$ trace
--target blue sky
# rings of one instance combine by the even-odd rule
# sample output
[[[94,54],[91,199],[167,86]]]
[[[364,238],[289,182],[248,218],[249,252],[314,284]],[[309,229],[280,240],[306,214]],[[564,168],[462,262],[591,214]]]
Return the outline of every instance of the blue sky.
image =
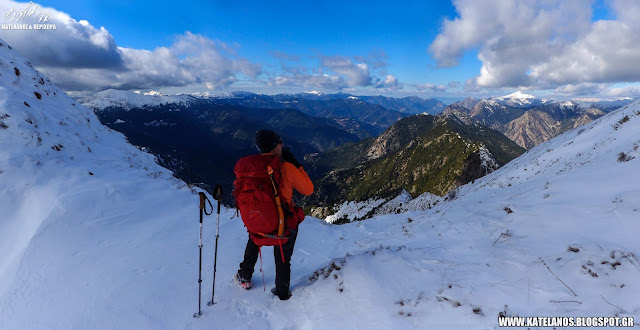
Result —
[[[51,15],[58,28],[54,32],[0,30],[0,36],[28,57],[32,62],[66,90],[84,92],[111,88],[134,89],[154,89],[167,92],[209,91],[217,94],[239,89],[267,93],[294,92],[316,90],[327,92],[341,91],[355,94],[416,95],[424,97],[452,97],[502,95],[519,90],[540,96],[595,98],[638,97],[640,70],[625,68],[640,59],[640,25],[633,16],[624,14],[640,7],[635,0],[605,1],[570,0],[561,2],[544,0],[516,1],[501,0],[475,1],[281,1],[276,3],[264,1],[191,1],[182,3],[157,1],[46,1],[34,3]],[[623,34],[619,52],[612,52],[611,41],[603,37]],[[27,7],[27,3],[7,0],[1,12]],[[54,53],[49,58],[41,54]]]

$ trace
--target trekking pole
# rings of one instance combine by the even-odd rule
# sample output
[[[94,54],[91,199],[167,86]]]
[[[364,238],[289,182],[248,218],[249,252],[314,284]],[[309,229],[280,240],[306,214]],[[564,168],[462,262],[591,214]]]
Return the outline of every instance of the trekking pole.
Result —
[[[200,201],[199,210],[200,214],[199,221],[200,222],[199,229],[199,276],[198,281],[199,289],[198,308],[198,312],[194,314],[194,317],[199,317],[202,315],[201,308],[201,285],[202,281],[201,277],[202,267],[202,249],[203,245],[202,240],[203,215],[203,210],[205,215],[209,215],[213,212],[213,208],[211,203],[203,192],[199,192]],[[205,203],[206,200],[209,204],[212,212],[207,213]]]
[[[217,208],[217,221],[215,241],[214,267],[213,272],[214,270],[213,283],[212,294],[212,298],[208,305],[211,306],[215,303],[214,299],[215,289],[216,269],[217,265],[217,252],[219,233],[220,206],[220,199],[223,191],[221,186],[218,183],[214,189],[213,198],[216,199],[218,203]]]

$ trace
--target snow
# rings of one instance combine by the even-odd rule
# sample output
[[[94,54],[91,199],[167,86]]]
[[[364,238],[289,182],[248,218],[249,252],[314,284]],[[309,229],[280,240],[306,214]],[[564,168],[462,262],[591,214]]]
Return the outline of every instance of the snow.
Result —
[[[521,91],[517,91],[513,93],[505,96],[500,97],[496,98],[502,100],[510,99],[514,100],[527,101],[527,99],[535,99],[536,97],[532,95],[523,93]]]
[[[168,126],[175,126],[178,124],[174,123],[169,123],[163,120],[155,120],[151,122],[144,123],[145,126],[151,126],[155,127]]]
[[[85,106],[94,109],[105,109],[109,107],[121,107],[128,110],[135,108],[149,106],[157,106],[169,104],[183,104],[192,101],[198,97],[186,94],[170,95],[172,96],[164,95],[154,91],[144,93],[129,91],[111,89],[99,92],[87,97],[79,98],[79,102]]]
[[[575,102],[569,101],[564,101],[559,103],[561,107],[563,107],[568,108],[573,107],[577,105]]]
[[[484,145],[480,147],[479,152],[480,157],[482,166],[486,169],[487,173],[491,172],[499,168],[499,166],[497,162],[489,150],[484,146]]]
[[[143,93],[145,95],[157,95],[162,96],[162,94],[156,91],[152,90],[151,91]]]
[[[264,248],[265,293],[257,266],[253,278],[254,288],[245,292],[230,281],[242,258],[247,233],[232,209],[221,209],[215,306],[206,306],[212,287],[216,215],[205,217],[202,277],[203,316],[196,319],[198,289],[198,195],[154,162],[153,157],[126,143],[124,136],[101,125],[96,116],[50,83],[4,43],[0,50],[0,122],[0,167],[0,329],[204,329],[219,328],[284,329],[370,328],[379,329],[498,329],[498,312],[513,316],[635,316],[638,327],[640,308],[640,248],[636,234],[640,231],[640,137],[640,105],[639,101],[537,146],[514,161],[445,198],[426,194],[410,201],[405,194],[395,201],[402,210],[339,226],[309,217],[302,223],[292,261],[292,299],[279,302],[269,292],[275,276],[271,248]]]
[[[344,219],[349,221],[353,221],[359,218],[363,218],[371,211],[382,204],[387,200],[383,199],[374,199],[367,201],[362,202],[352,201],[346,202],[339,206],[337,211],[332,215],[329,216],[324,220],[329,223],[333,223],[339,220]]]
[[[529,107],[530,106],[544,104],[549,103],[549,101],[544,99],[539,99],[532,95],[523,93],[520,90],[511,94],[504,96],[493,98],[501,103],[513,106],[525,106]]]

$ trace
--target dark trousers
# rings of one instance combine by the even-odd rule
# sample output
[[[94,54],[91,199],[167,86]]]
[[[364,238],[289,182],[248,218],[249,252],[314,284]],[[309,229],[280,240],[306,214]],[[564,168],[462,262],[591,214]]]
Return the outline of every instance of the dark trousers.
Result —
[[[290,280],[291,266],[290,262],[294,249],[295,242],[297,237],[297,231],[292,230],[286,243],[282,245],[284,256],[284,263],[283,263],[279,245],[273,246],[276,271],[275,286],[276,284],[276,294],[280,297],[288,297],[290,285]],[[240,265],[238,273],[243,279],[250,280],[252,277],[259,253],[259,248],[249,237],[245,250],[244,259]]]

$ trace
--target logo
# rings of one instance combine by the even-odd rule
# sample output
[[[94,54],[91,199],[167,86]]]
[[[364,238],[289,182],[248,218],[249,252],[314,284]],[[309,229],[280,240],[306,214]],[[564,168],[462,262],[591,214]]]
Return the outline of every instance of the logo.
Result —
[[[40,7],[32,2],[30,2],[24,9],[20,10],[14,8],[10,10],[4,15],[5,23],[2,23],[2,30],[53,30],[57,29],[56,24],[46,23],[51,20],[51,16]],[[34,23],[27,23],[32,22]]]

